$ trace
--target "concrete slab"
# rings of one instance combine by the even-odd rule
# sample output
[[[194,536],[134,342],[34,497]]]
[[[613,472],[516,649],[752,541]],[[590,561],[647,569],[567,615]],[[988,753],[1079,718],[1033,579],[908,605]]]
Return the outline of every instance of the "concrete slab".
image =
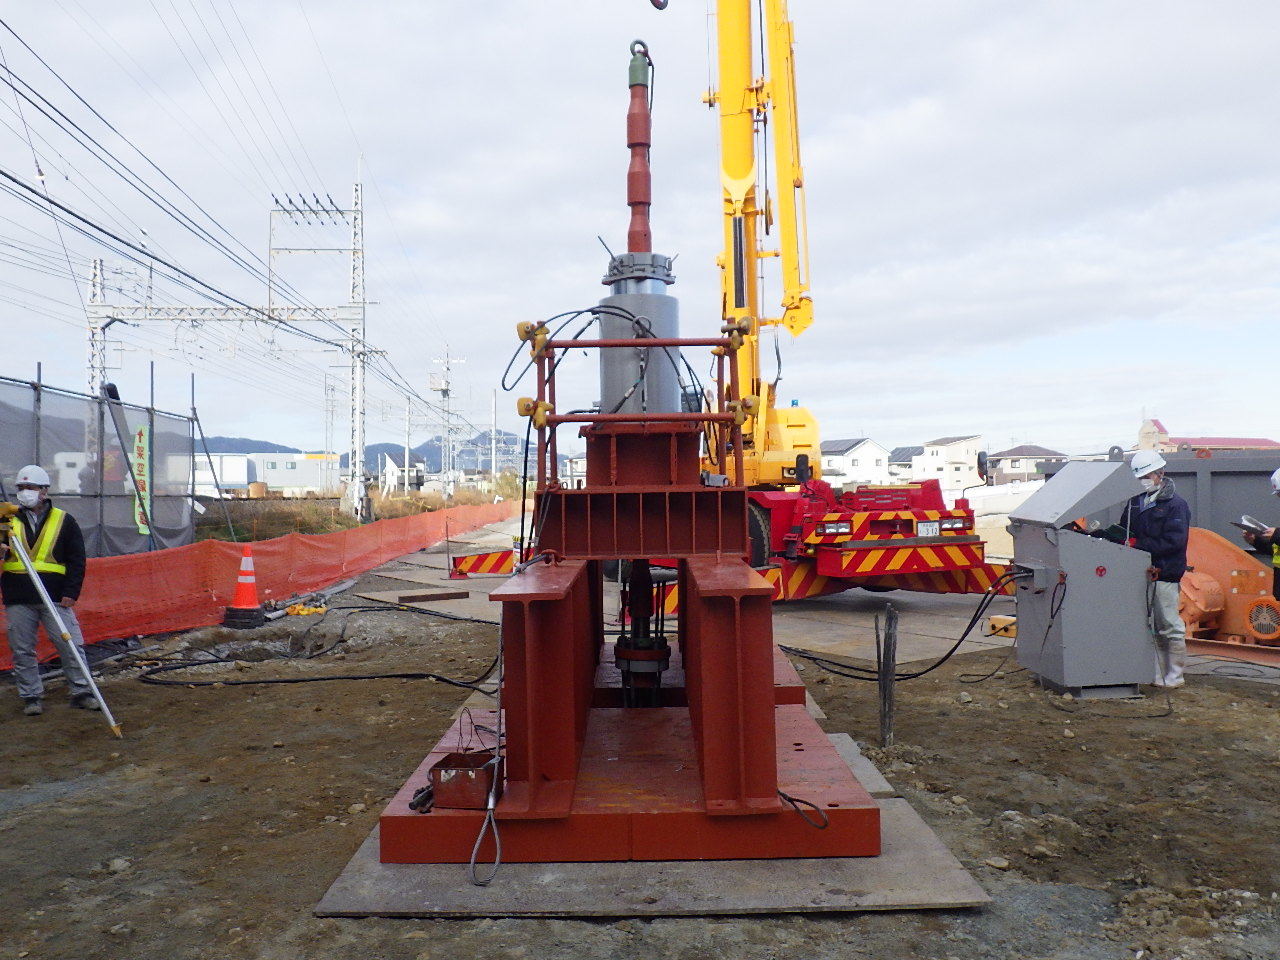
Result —
[[[382,864],[378,861],[378,830],[372,832],[314,910],[321,917],[607,917],[702,916],[774,913],[828,913],[907,909],[949,909],[987,905],[992,900],[904,799],[881,800],[884,854],[876,858],[857,858],[503,865],[490,887],[472,885],[466,865]]]
[[[811,694],[806,689],[805,696],[805,705],[810,715],[816,719],[826,719],[827,716],[822,708],[814,699]]]
[[[968,595],[939,595],[897,591],[890,593],[870,593],[856,589],[845,593],[774,605],[774,638],[776,642],[826,655],[875,662],[875,616],[883,614],[886,603],[892,603],[900,615],[898,650],[898,662],[932,661],[947,651],[963,630],[981,598]],[[958,652],[982,651],[1007,646],[1007,639],[982,636],[980,626],[974,630]],[[1013,613],[1013,599],[1001,597],[993,602],[989,614]]]
[[[447,573],[448,569],[441,558],[437,555],[431,555],[421,552],[417,552],[400,557],[390,563],[388,567],[398,564],[405,564],[433,569]],[[377,568],[376,572],[380,575],[389,575],[382,573],[383,568]]]
[[[428,547],[426,552],[437,557],[442,554],[459,554],[485,552],[490,550],[511,549],[515,538],[519,536],[521,520],[517,517],[464,533],[449,532],[446,540]],[[531,514],[526,523],[527,529],[532,521]]]
[[[394,569],[378,568],[371,572],[378,576],[388,579],[412,583],[438,585],[441,581],[441,577],[446,575],[441,572],[415,567],[407,569]],[[451,581],[455,587],[462,583],[461,581]]]
[[[897,792],[868,758],[862,754],[857,743],[850,735],[843,733],[829,733],[828,737],[843,760],[847,763],[857,779],[874,799],[886,799],[898,796]]]
[[[437,587],[440,591],[465,591],[466,597],[432,602],[428,608],[457,616],[496,622],[500,613],[498,605],[489,601],[489,592],[506,581],[505,577],[470,578],[466,580],[451,580],[446,569],[422,564],[423,553],[413,553],[397,559],[372,570],[374,574],[421,584],[424,588]],[[375,590],[354,595],[369,597]],[[442,563],[437,556],[432,563]],[[384,597],[372,597],[386,601]]]

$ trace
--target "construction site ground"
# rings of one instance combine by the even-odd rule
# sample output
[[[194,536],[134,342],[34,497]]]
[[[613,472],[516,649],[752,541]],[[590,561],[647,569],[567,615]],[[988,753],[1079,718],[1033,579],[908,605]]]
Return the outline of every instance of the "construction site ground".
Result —
[[[398,611],[324,616],[288,617],[250,633],[208,628],[164,639],[147,656],[194,648],[230,654],[237,662],[185,671],[182,678],[221,686],[145,686],[131,669],[110,676],[103,689],[125,727],[126,740],[112,741],[98,715],[69,709],[55,681],[43,718],[23,718],[10,691],[0,707],[0,841],[5,863],[0,903],[0,956],[42,958],[375,958],[421,960],[520,958],[933,958],[1271,960],[1280,953],[1280,685],[1254,678],[1278,672],[1205,662],[1182,690],[1140,701],[1077,702],[1049,695],[1010,662],[995,670],[1009,649],[983,639],[925,677],[898,685],[897,745],[878,751],[875,687],[796,661],[830,732],[849,732],[994,898],[992,906],[974,910],[638,920],[412,920],[315,918],[313,907],[373,827],[382,804],[414,768],[470,691],[426,680],[391,679],[237,686],[232,681],[422,670],[468,679],[485,670],[496,650],[496,627]],[[866,656],[875,614],[891,601],[902,615],[902,659],[929,662],[965,624],[976,598],[852,593],[777,609],[779,639],[847,656]],[[472,598],[438,606],[484,619],[496,616],[482,594],[496,581],[471,580]],[[421,587],[370,573],[332,603],[361,603],[355,592]],[[383,572],[428,570],[445,562],[438,554],[384,567]],[[507,530],[475,538],[483,550],[502,546]],[[313,660],[284,657],[338,642]]]

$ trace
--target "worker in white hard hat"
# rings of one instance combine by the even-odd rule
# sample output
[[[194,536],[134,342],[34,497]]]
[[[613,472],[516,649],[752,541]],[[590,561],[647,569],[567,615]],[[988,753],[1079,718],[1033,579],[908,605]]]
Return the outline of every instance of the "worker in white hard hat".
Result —
[[[1179,614],[1180,581],[1187,569],[1187,549],[1190,525],[1189,505],[1176,491],[1173,481],[1165,475],[1166,461],[1155,451],[1139,450],[1129,464],[1144,490],[1127,504],[1121,522],[1102,535],[1115,540],[1127,540],[1128,545],[1151,554],[1149,602],[1157,653],[1154,684],[1160,688],[1182,687],[1186,655],[1186,628]]]
[[[1248,531],[1243,531],[1243,536],[1246,541],[1257,550],[1265,551],[1270,550],[1273,573],[1273,596],[1280,596],[1280,538],[1277,534],[1277,527],[1271,527],[1259,533]],[[1280,497],[1280,468],[1271,475],[1270,481],[1271,489],[1274,496]]]
[[[52,504],[49,495],[51,480],[48,473],[38,465],[27,465],[18,472],[15,483],[18,512],[9,519],[8,536],[21,542],[52,601],[59,606],[59,615],[73,642],[83,647],[83,639],[74,608],[83,586],[86,568],[86,553],[82,532],[73,516]],[[43,713],[44,686],[39,671],[36,649],[39,626],[43,623],[47,637],[58,650],[72,705],[87,710],[101,709],[72,651],[68,649],[18,554],[5,546],[0,567],[0,591],[5,609],[8,641],[12,656],[18,694],[24,703],[23,714],[36,717]]]

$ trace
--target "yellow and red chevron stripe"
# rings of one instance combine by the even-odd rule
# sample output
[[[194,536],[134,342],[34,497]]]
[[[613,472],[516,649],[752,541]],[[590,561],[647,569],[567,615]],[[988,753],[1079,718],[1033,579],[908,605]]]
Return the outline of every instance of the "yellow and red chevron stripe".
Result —
[[[758,570],[761,575],[774,586],[774,602],[804,599],[847,590],[851,585],[835,578],[819,575],[816,565],[811,559],[806,558],[797,561],[779,560],[781,565]]]
[[[849,584],[903,589],[921,592],[978,594],[985,593],[1010,568],[1004,565],[985,563],[966,569],[872,577]],[[1011,596],[1014,591],[1013,583],[1005,583],[997,593]]]
[[[976,565],[967,568],[864,576],[826,576],[821,574],[814,560],[806,558],[795,561],[779,560],[782,565],[758,570],[774,587],[774,602],[797,600],[839,592],[861,586],[892,588],[932,593],[982,594],[1010,569],[1005,565],[987,563],[980,559]],[[1012,595],[1014,587],[1006,583],[997,593]]]
[[[979,542],[944,545],[916,546],[911,547],[888,544],[884,547],[873,547],[839,550],[827,549],[818,551],[816,556],[818,571],[826,576],[849,577],[863,577],[887,574],[929,573],[981,566],[984,562],[984,544]]]
[[[514,571],[514,550],[492,552],[461,556],[455,556],[452,560],[452,576],[459,577],[475,574],[509,574]]]

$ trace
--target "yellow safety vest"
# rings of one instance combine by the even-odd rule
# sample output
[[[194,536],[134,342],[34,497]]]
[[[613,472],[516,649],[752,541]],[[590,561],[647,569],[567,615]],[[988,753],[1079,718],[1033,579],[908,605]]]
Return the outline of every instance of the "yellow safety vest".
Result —
[[[1280,568],[1280,545],[1273,545],[1272,549],[1273,551],[1272,563],[1273,567]]]
[[[26,550],[37,573],[66,575],[66,565],[53,560],[52,551],[61,531],[66,513],[59,508],[51,508],[48,516],[37,537],[34,549],[28,546],[26,538],[26,527],[18,514],[10,518],[10,536],[17,539]],[[25,573],[26,569],[15,552],[11,551],[2,568],[5,573]]]

